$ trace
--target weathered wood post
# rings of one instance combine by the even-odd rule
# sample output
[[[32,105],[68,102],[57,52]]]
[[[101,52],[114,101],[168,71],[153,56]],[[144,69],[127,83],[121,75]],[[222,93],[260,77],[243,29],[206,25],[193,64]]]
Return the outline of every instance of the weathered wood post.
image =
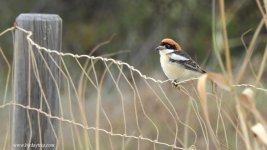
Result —
[[[21,105],[15,105],[14,104],[13,116],[12,139],[12,149],[56,149],[57,143],[58,120],[50,118],[36,110],[24,108],[20,106],[28,106],[31,108],[35,108],[53,116],[58,116],[59,112],[59,97],[58,92],[60,74],[59,69],[55,63],[55,62],[59,63],[59,57],[54,54],[50,54],[44,51],[40,50],[28,43],[26,36],[27,34],[16,28],[15,34],[14,67],[14,102]],[[33,34],[31,38],[39,45],[46,48],[54,50],[61,50],[62,30],[62,20],[58,15],[48,14],[21,14],[16,19],[16,25],[24,29],[32,32]]]

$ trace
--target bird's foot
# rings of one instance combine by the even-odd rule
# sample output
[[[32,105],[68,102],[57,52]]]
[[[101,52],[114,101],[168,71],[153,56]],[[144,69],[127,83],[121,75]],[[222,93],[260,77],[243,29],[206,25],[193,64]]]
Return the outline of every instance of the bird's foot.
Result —
[[[172,87],[177,89],[180,90],[181,88],[179,84],[176,80],[173,80],[172,83]]]

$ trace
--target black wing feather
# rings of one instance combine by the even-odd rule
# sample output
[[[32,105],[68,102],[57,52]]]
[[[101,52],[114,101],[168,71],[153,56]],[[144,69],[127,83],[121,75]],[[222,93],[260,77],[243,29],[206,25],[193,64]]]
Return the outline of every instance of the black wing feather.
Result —
[[[175,62],[183,66],[185,67],[183,68],[194,71],[201,73],[205,73],[207,72],[202,69],[201,68],[186,52],[182,51],[174,51],[176,52],[172,52],[178,55],[182,56],[186,58],[188,58],[188,60],[178,60],[170,59],[170,62]]]

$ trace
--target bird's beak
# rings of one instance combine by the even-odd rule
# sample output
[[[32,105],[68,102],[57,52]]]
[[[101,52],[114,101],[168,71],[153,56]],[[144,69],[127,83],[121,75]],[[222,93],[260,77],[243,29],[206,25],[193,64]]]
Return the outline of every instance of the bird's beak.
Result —
[[[155,49],[158,51],[165,49],[164,48],[164,46],[159,46]]]

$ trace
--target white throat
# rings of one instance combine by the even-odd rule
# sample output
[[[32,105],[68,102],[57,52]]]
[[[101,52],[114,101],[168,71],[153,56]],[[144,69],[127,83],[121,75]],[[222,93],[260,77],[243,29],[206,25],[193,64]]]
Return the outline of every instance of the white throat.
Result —
[[[170,49],[163,49],[165,50],[161,50],[159,51],[160,55],[164,55],[174,52],[176,50]]]

